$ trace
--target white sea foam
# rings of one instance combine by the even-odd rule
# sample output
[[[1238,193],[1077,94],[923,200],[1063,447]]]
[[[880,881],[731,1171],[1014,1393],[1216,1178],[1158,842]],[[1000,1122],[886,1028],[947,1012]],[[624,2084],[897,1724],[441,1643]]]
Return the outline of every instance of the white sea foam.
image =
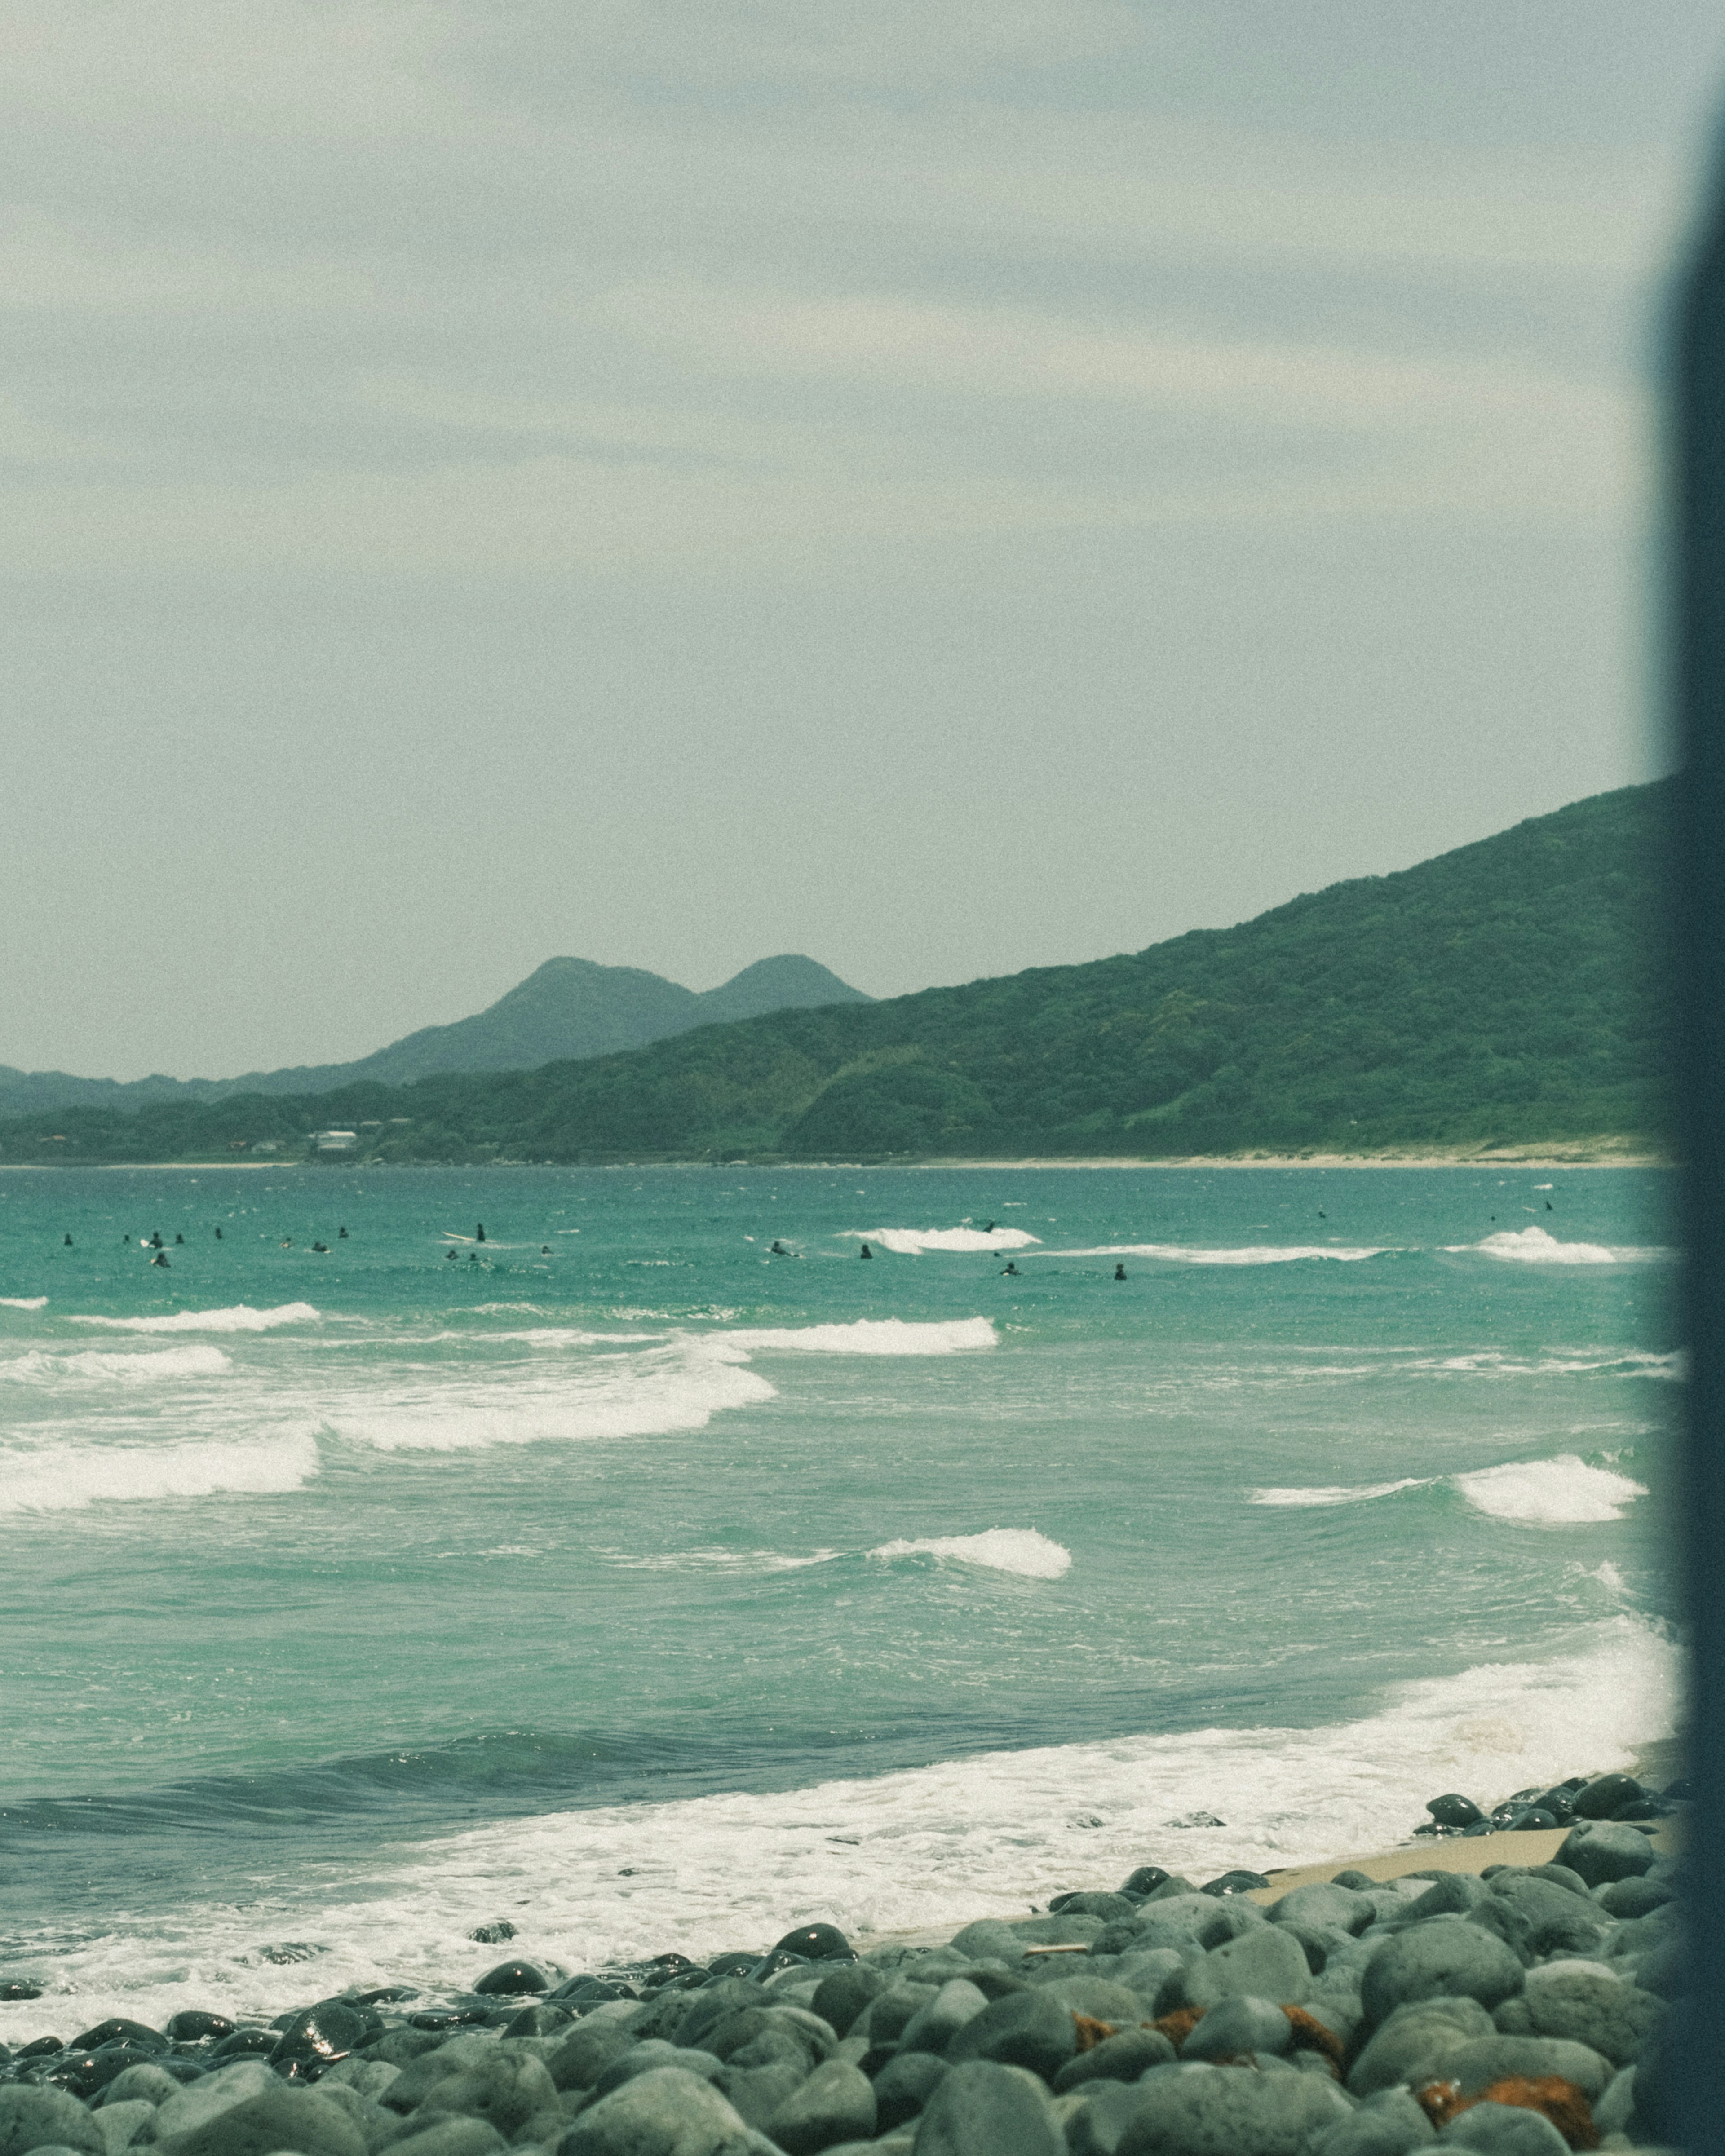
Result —
[[[93,1350],[59,1353],[40,1348],[0,1363],[0,1381],[46,1385],[80,1379],[137,1385],[182,1378],[226,1375],[233,1370],[232,1358],[213,1345],[199,1343],[156,1352],[111,1353]]]
[[[1597,1265],[1655,1262],[1669,1258],[1673,1254],[1661,1246],[1608,1246],[1594,1243],[1560,1241],[1540,1226],[1532,1225],[1519,1230],[1502,1230],[1471,1245],[1444,1246],[1452,1255],[1476,1252],[1502,1260],[1544,1265]]]
[[[326,1424],[341,1437],[387,1451],[476,1450],[506,1444],[605,1440],[700,1430],[717,1414],[775,1399],[775,1388],[746,1366],[746,1350],[714,1340],[684,1339],[637,1352],[596,1354],[562,1365],[547,1361],[511,1372],[506,1383],[440,1373],[418,1385],[399,1384],[386,1397],[351,1394],[328,1401],[321,1410]]]
[[[28,1311],[38,1310],[46,1306],[49,1298],[44,1296],[34,1297],[8,1297],[0,1296],[0,1307],[8,1307]]]
[[[1477,1510],[1508,1522],[1543,1525],[1594,1523],[1620,1518],[1626,1503],[1648,1494],[1645,1486],[1609,1469],[1590,1466],[1571,1454],[1543,1460],[1510,1463],[1447,1477],[1411,1478],[1354,1486],[1324,1486],[1257,1488],[1249,1492],[1251,1503],[1262,1506],[1292,1507],[1329,1507],[1370,1502],[1413,1489],[1433,1487],[1445,1480]]]
[[[1573,1455],[1563,1455],[1550,1460],[1508,1464],[1454,1477],[1455,1486],[1475,1508],[1503,1520],[1528,1524],[1553,1525],[1589,1523],[1619,1519],[1628,1502],[1649,1494],[1645,1486],[1608,1469],[1589,1466]]]
[[[870,1320],[788,1328],[742,1328],[716,1337],[748,1353],[768,1350],[872,1356],[937,1356],[990,1348],[998,1343],[993,1322],[981,1316],[966,1319],[926,1322],[891,1319]]]
[[[1062,1577],[1073,1565],[1070,1551],[1034,1529],[993,1529],[971,1535],[894,1540],[875,1548],[868,1555],[882,1560],[922,1553],[1032,1578],[1052,1579]]]
[[[261,1310],[245,1305],[203,1311],[183,1311],[167,1315],[123,1317],[100,1316],[72,1316],[69,1322],[105,1329],[148,1333],[194,1332],[261,1332],[290,1325],[321,1322],[321,1313],[308,1303],[296,1302]]]
[[[265,1443],[187,1442],[146,1445],[55,1445],[0,1455],[0,1515],[81,1510],[99,1504],[235,1493],[257,1496],[291,1492],[318,1472],[319,1457],[315,1438],[303,1433]]]
[[[1254,1266],[1315,1260],[1356,1262],[1384,1255],[1391,1246],[1301,1245],[1258,1245],[1232,1247],[1173,1245],[1145,1243],[1041,1251],[1036,1255],[1058,1258],[1120,1258],[1132,1256],[1192,1265]]]
[[[865,1231],[847,1231],[843,1239],[865,1242],[898,1255],[919,1255],[932,1251],[968,1253],[1021,1250],[1040,1243],[1040,1239],[1024,1230],[1000,1229],[987,1231],[970,1227],[959,1227],[947,1229],[883,1228]]]
[[[1488,1799],[1585,1768],[1621,1768],[1675,1726],[1681,1675],[1674,1648],[1644,1621],[1620,1614],[1576,1632],[1543,1662],[1491,1664],[1396,1690],[1364,1718],[1312,1729],[1222,1727],[986,1755],[787,1791],[611,1806],[497,1822],[349,1866],[288,1874],[264,1905],[188,1902],[158,1925],[92,1936],[84,1928],[28,1958],[53,1994],[73,1993],[85,2022],[121,2014],[157,2025],[184,2005],[266,2018],[322,1993],[398,1983],[437,1986],[475,1967],[471,1928],[505,1909],[520,1928],[512,1951],[581,1969],[671,1949],[702,1958],[725,1948],[764,1947],[790,1925],[829,1920],[853,1935],[1011,1916],[1079,1881],[1111,1882],[1151,1857],[1203,1878],[1233,1866],[1289,1866],[1373,1850],[1414,1825],[1434,1789],[1462,1787]],[[259,1960],[258,1945],[274,1936],[321,1945],[316,1976]],[[40,2033],[44,2002],[0,2005],[0,2037],[14,2043]],[[1167,1821],[1199,1811],[1228,1823],[1169,1834]]]
[[[1397,1494],[1404,1490],[1430,1486],[1433,1478],[1405,1478],[1374,1484],[1349,1486],[1261,1487],[1250,1491],[1250,1502],[1260,1506],[1296,1507],[1323,1507],[1365,1502]]]

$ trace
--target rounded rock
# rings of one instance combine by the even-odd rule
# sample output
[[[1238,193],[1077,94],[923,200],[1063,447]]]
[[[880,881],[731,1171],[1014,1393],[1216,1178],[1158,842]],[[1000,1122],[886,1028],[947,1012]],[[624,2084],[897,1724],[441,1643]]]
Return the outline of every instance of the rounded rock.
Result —
[[[877,2110],[875,2133],[886,2134],[922,2112],[932,2093],[950,2070],[946,2061],[932,2053],[899,2054],[887,2061],[872,2078]]]
[[[1072,2059],[1055,2076],[1052,2086],[1056,2095],[1063,2095],[1092,2081],[1108,2080],[1126,2083],[1133,2082],[1153,2066],[1173,2062],[1175,2056],[1174,2046],[1167,2035],[1152,2027],[1123,2030]]]
[[[771,1954],[785,1953],[796,1954],[810,1962],[825,1962],[853,1958],[854,1951],[845,1934],[833,1925],[818,1922],[786,1933],[771,1949]]]
[[[1576,1872],[1590,1888],[1643,1874],[1651,1869],[1656,1857],[1649,1838],[1631,1826],[1601,1820],[1584,1820],[1574,1827],[1559,1849],[1557,1861]]]
[[[1255,2072],[1199,2066],[1156,2070],[1137,2085],[1137,2099],[1118,2144],[1119,2156],[1302,2156],[1320,2134],[1352,2111],[1346,2097],[1328,2080],[1293,2072]]]
[[[1449,2122],[1439,2136],[1439,2147],[1460,2147],[1477,2151],[1483,2156],[1558,2156],[1569,2147],[1558,2129],[1540,2112],[1486,2101],[1470,2107]]]
[[[817,2068],[766,2120],[762,2131],[788,2156],[814,2156],[842,2141],[872,2138],[877,2124],[876,2091],[855,2065],[834,2057]]]
[[[1032,2074],[1007,2065],[973,2060],[953,2068],[941,2082],[922,2114],[914,2141],[914,2156],[1065,2156],[1065,2143],[1046,2093]]]
[[[1451,1917],[1425,1922],[1394,1935],[1366,1964],[1359,1993],[1366,2019],[1374,2028],[1398,2007],[1440,1997],[1473,1999],[1488,2010],[1522,1989],[1525,1979],[1522,1961],[1504,1941],[1466,1919]]]
[[[1183,2060],[1219,2061],[1255,2053],[1281,2055],[1290,2048],[1293,2028],[1280,2004],[1264,1999],[1239,1994],[1206,2012],[1179,2048]]]
[[[24,2153],[55,2144],[93,2156],[105,2156],[105,2143],[95,2116],[74,2098],[57,2089],[14,2084],[0,2087],[0,2156],[24,2156]]]
[[[1049,2081],[1076,2054],[1076,2028],[1073,2015],[1062,2002],[1035,1989],[998,1999],[958,2030],[947,2045],[945,2056],[955,2067],[968,2061],[1023,2068]]]
[[[543,1993],[550,1989],[549,1979],[537,1967],[522,1961],[510,1961],[497,1965],[481,1976],[472,1988],[475,1994],[485,1997],[504,1997]]]

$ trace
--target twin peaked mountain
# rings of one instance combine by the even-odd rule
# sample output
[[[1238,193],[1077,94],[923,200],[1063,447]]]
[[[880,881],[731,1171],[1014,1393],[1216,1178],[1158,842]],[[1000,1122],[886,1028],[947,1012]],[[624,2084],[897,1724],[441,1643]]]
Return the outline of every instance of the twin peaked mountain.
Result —
[[[337,1073],[284,1072],[221,1100],[166,1099],[127,1116],[95,1104],[0,1123],[0,1156],[10,1161],[225,1159],[257,1145],[303,1154],[312,1124],[358,1128],[361,1152],[403,1161],[878,1160],[947,1157],[1175,1157],[1657,1140],[1666,1126],[1663,932],[1670,786],[1664,782],[1593,798],[1396,874],[1335,885],[1227,930],[1194,932],[1137,952],[870,1003],[806,960],[773,960],[705,998],[635,974],[642,1004],[628,1022],[660,1029],[648,1046],[546,1050],[543,1034],[502,1015],[556,972],[549,967],[465,1028],[488,1029],[500,1067],[374,1082],[427,1070],[463,1026],[415,1036],[348,1070],[365,1081],[322,1090]],[[764,971],[801,968],[795,996],[770,988],[778,1008],[736,1015],[717,1004]],[[607,971],[563,959],[570,983]]]
[[[870,999],[806,956],[784,955],[758,961],[712,991],[696,993],[651,973],[567,957],[552,958],[485,1010],[458,1022],[420,1029],[364,1058],[347,1064],[295,1067],[218,1081],[153,1076],[129,1083],[0,1067],[0,1117],[79,1105],[129,1111],[161,1101],[214,1101],[237,1094],[282,1096],[321,1094],[367,1082],[400,1086],[438,1073],[506,1070],[632,1050],[705,1025],[745,1019],[783,1009]]]

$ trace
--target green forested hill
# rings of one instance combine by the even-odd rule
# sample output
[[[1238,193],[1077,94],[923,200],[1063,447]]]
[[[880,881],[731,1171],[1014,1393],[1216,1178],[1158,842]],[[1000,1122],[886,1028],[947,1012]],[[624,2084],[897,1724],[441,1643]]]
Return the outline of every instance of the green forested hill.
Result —
[[[303,1100],[235,1097],[208,1106],[159,1106],[128,1118],[91,1109],[0,1123],[0,1157],[156,1159],[219,1156],[264,1142],[302,1149],[312,1124],[360,1127],[362,1148],[382,1158],[582,1160],[771,1155],[795,1159],[944,1154],[1141,1155],[1509,1143],[1612,1136],[1653,1139],[1662,1127],[1662,998],[1657,961],[1667,788],[1662,783],[1594,798],[1397,874],[1336,885],[1228,930],[1195,932],[1131,956],[1017,974],[877,1003],[793,1010],[691,1032],[634,1052],[510,1073],[428,1078],[408,1086],[361,1086]]]

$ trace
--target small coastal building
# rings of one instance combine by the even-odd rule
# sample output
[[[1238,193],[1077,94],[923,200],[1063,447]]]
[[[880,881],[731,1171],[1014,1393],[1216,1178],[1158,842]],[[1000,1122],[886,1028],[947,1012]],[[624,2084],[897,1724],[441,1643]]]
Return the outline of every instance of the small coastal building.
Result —
[[[357,1142],[357,1134],[354,1130],[328,1129],[311,1134],[313,1143],[318,1151],[341,1151],[349,1149]]]

